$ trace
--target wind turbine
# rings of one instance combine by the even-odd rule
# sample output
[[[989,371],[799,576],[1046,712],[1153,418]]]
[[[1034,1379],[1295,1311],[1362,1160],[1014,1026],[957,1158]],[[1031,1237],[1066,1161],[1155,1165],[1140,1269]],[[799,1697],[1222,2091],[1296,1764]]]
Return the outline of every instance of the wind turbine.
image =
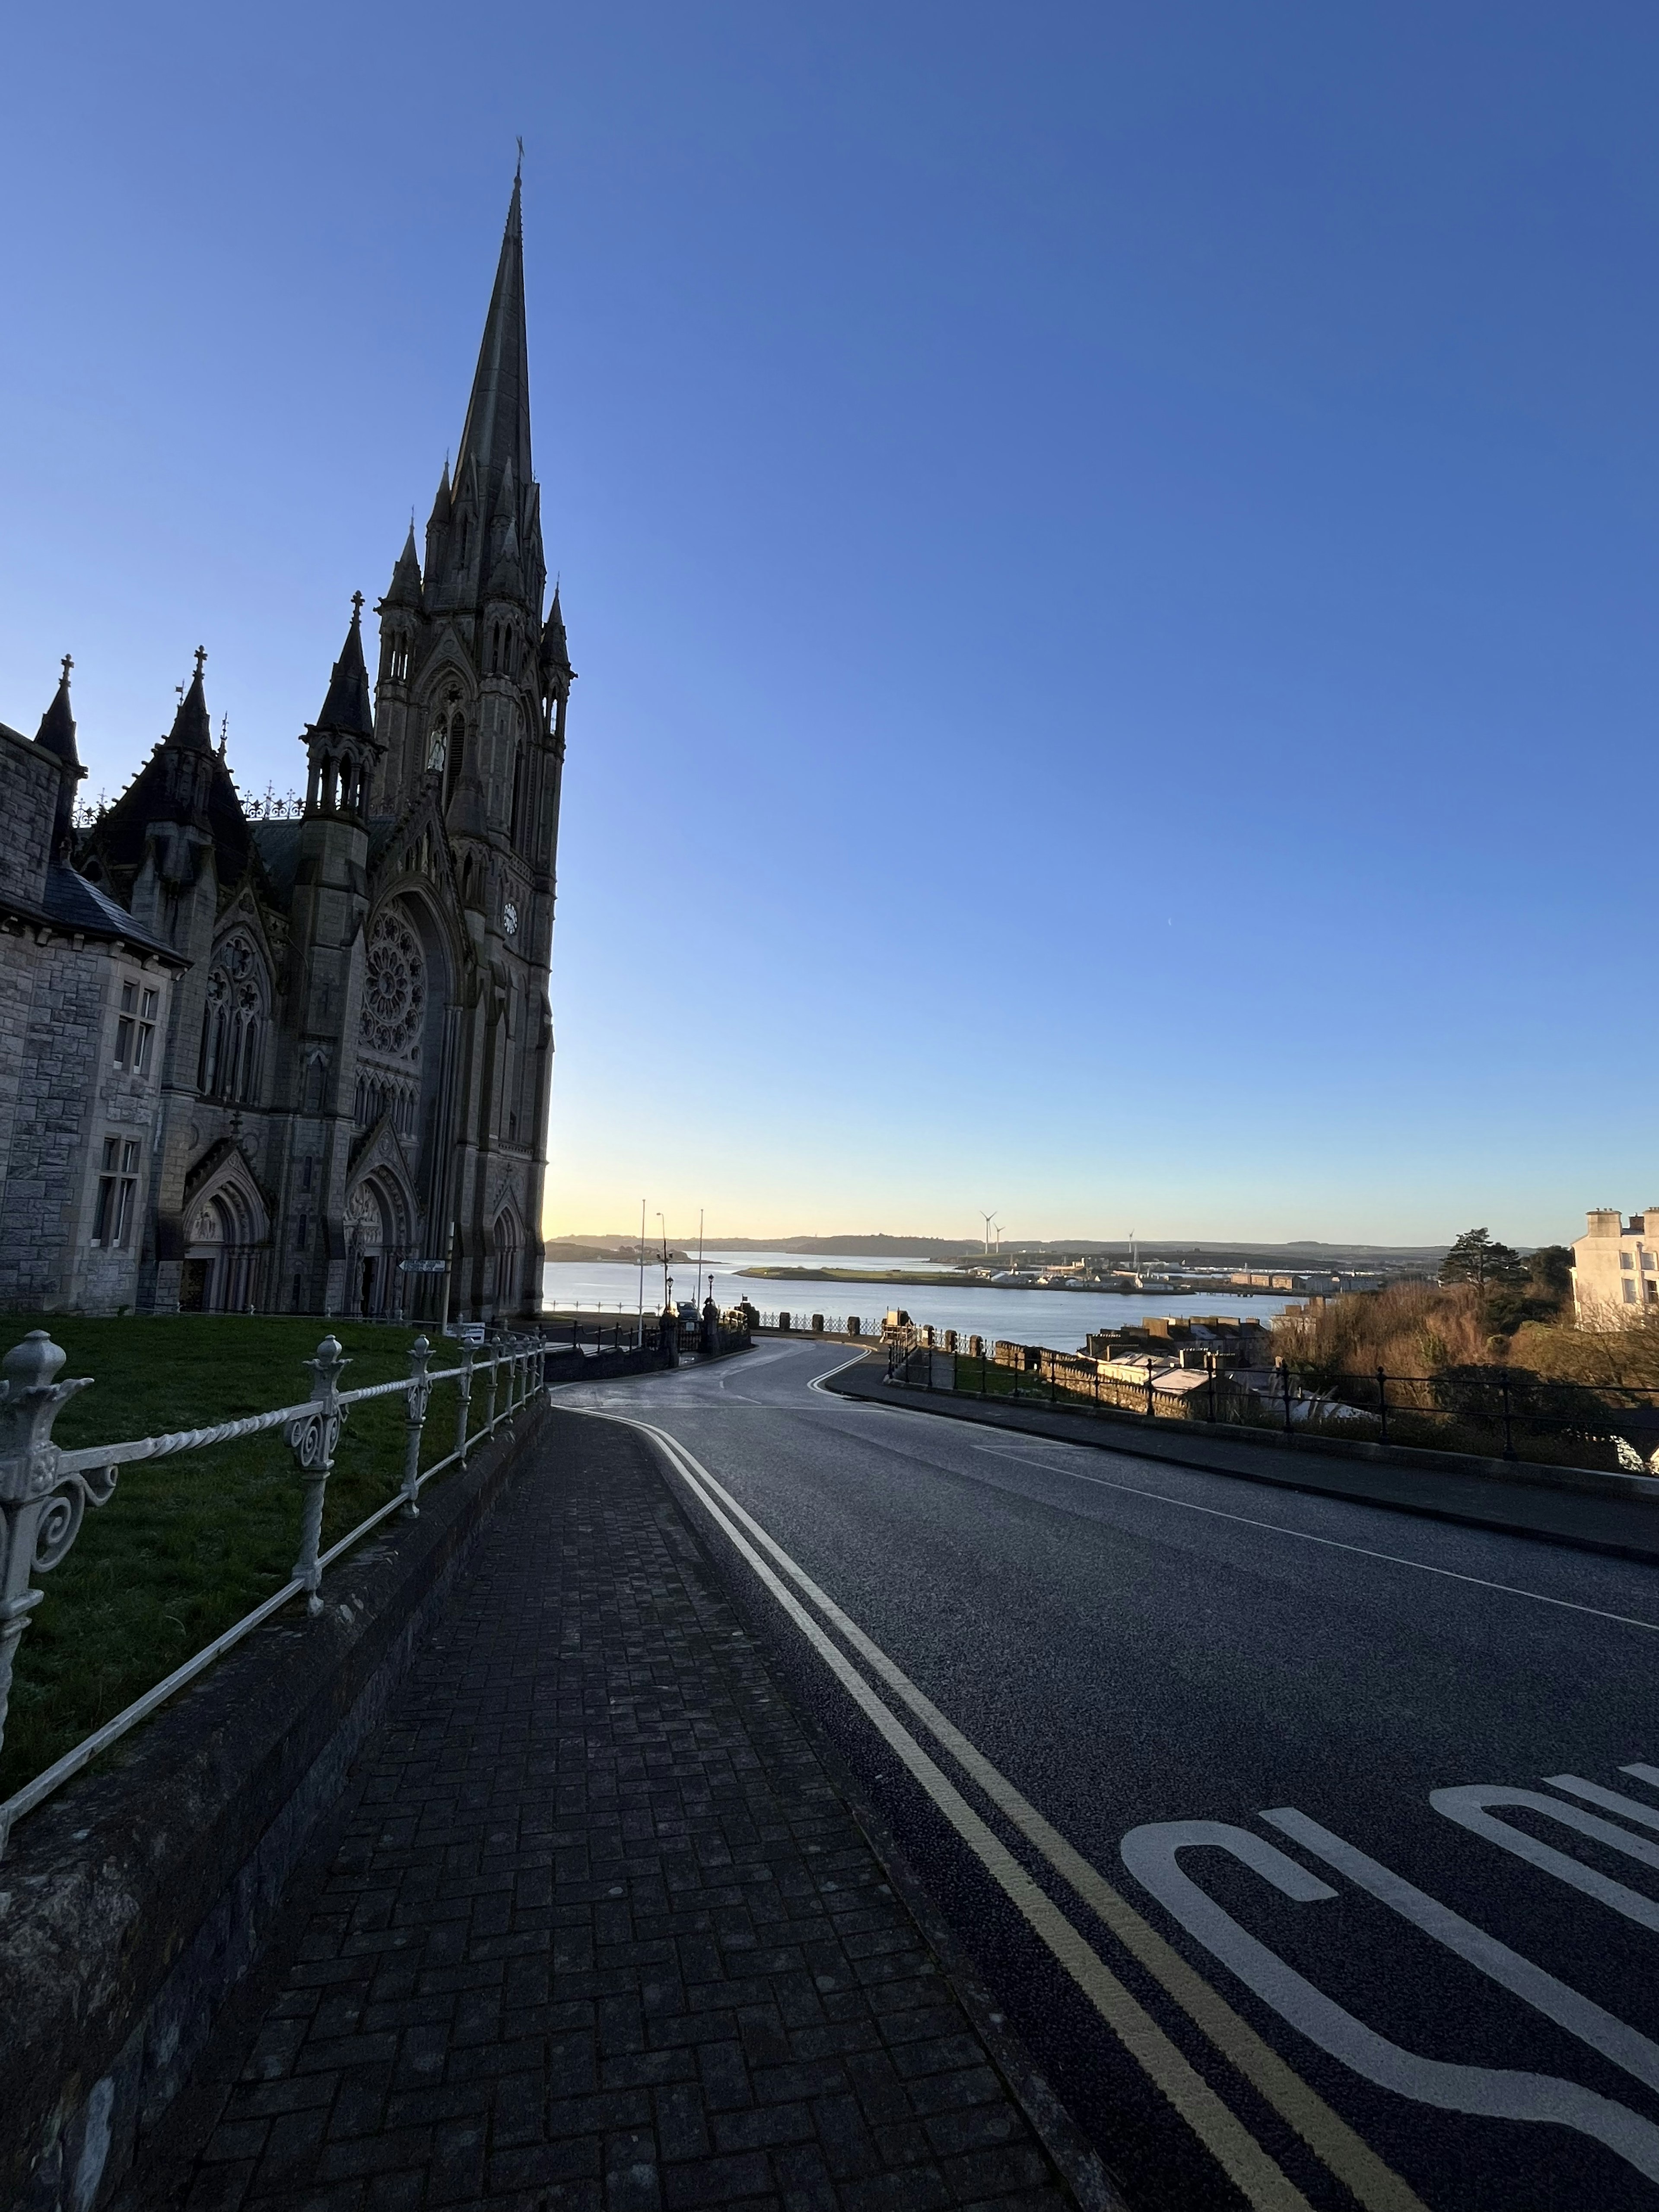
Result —
[[[993,1209],[989,1211],[981,1210],[981,1217],[985,1225],[984,1248],[985,1253],[988,1255],[991,1250],[991,1231],[996,1210]]]

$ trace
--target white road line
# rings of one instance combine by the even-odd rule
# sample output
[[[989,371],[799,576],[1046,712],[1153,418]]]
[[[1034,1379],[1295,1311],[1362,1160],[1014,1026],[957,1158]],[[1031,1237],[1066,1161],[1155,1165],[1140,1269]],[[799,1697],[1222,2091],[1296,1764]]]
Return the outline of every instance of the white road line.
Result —
[[[1161,1492],[1085,1473],[1070,1466],[1035,1459],[1032,1455],[975,1443],[969,1448],[992,1455],[1008,1457],[1021,1464],[1036,1465],[1072,1479],[1174,1507],[1426,1573],[1657,1633],[1659,1624],[1444,1568],[1186,1500]]]
[[[831,1377],[860,1363],[867,1356],[866,1352],[860,1351],[848,1358],[811,1380],[806,1387],[814,1392],[823,1393],[825,1384]],[[860,1401],[854,1401],[846,1402],[857,1403]]]
[[[653,1438],[696,1500],[747,1561],[1117,2036],[1255,2206],[1304,2206],[1307,2201],[998,1838],[757,1553],[737,1524],[741,1522],[1006,1817],[1020,1829],[1210,2039],[1370,2212],[1425,2212],[1413,2191],[1028,1802],[677,1439],[642,1421],[612,1416]]]
[[[656,1441],[692,1497],[741,1554],[1022,1916],[1258,2212],[1313,2212],[1306,2199],[1013,1856],[732,1522],[718,1509],[673,1438],[642,1422],[629,1421]]]

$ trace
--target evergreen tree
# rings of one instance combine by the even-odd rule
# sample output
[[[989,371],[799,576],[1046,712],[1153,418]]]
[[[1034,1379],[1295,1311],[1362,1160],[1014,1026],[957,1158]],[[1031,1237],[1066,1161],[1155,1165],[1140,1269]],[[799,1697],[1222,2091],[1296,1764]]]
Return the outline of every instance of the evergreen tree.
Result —
[[[1485,1226],[1462,1232],[1453,1243],[1441,1266],[1439,1279],[1443,1285],[1471,1281],[1482,1291],[1492,1285],[1518,1283],[1527,1279],[1528,1269],[1514,1249],[1492,1238]]]

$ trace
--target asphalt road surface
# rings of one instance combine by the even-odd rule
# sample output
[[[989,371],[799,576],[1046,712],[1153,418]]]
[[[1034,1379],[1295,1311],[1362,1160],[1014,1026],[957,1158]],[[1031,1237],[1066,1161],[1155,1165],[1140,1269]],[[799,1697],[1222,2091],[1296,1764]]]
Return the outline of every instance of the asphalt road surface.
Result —
[[[842,1399],[811,1384],[846,1358],[843,1346],[767,1345],[714,1366],[561,1393],[561,1401],[652,1425],[672,1465],[672,1481],[790,1688],[828,1733],[1025,2045],[1133,2208],[1367,2208],[1367,2212],[1616,2212],[1659,2203],[1659,1569],[1095,1450]]]

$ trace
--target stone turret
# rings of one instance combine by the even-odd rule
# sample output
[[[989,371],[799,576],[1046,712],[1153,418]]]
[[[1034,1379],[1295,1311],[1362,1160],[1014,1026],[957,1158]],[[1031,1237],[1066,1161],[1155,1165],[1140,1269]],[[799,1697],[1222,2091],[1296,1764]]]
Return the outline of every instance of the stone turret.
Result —
[[[62,772],[56,807],[52,839],[52,858],[67,864],[71,858],[74,838],[73,820],[76,787],[87,773],[78,757],[76,726],[70,696],[70,672],[73,665],[71,656],[64,655],[59,685],[40,722],[35,742],[59,759]]]
[[[353,594],[353,611],[342,653],[332,666],[328,690],[318,721],[307,727],[308,780],[305,813],[367,817],[373,772],[381,750],[376,733],[361,634],[362,592]]]

